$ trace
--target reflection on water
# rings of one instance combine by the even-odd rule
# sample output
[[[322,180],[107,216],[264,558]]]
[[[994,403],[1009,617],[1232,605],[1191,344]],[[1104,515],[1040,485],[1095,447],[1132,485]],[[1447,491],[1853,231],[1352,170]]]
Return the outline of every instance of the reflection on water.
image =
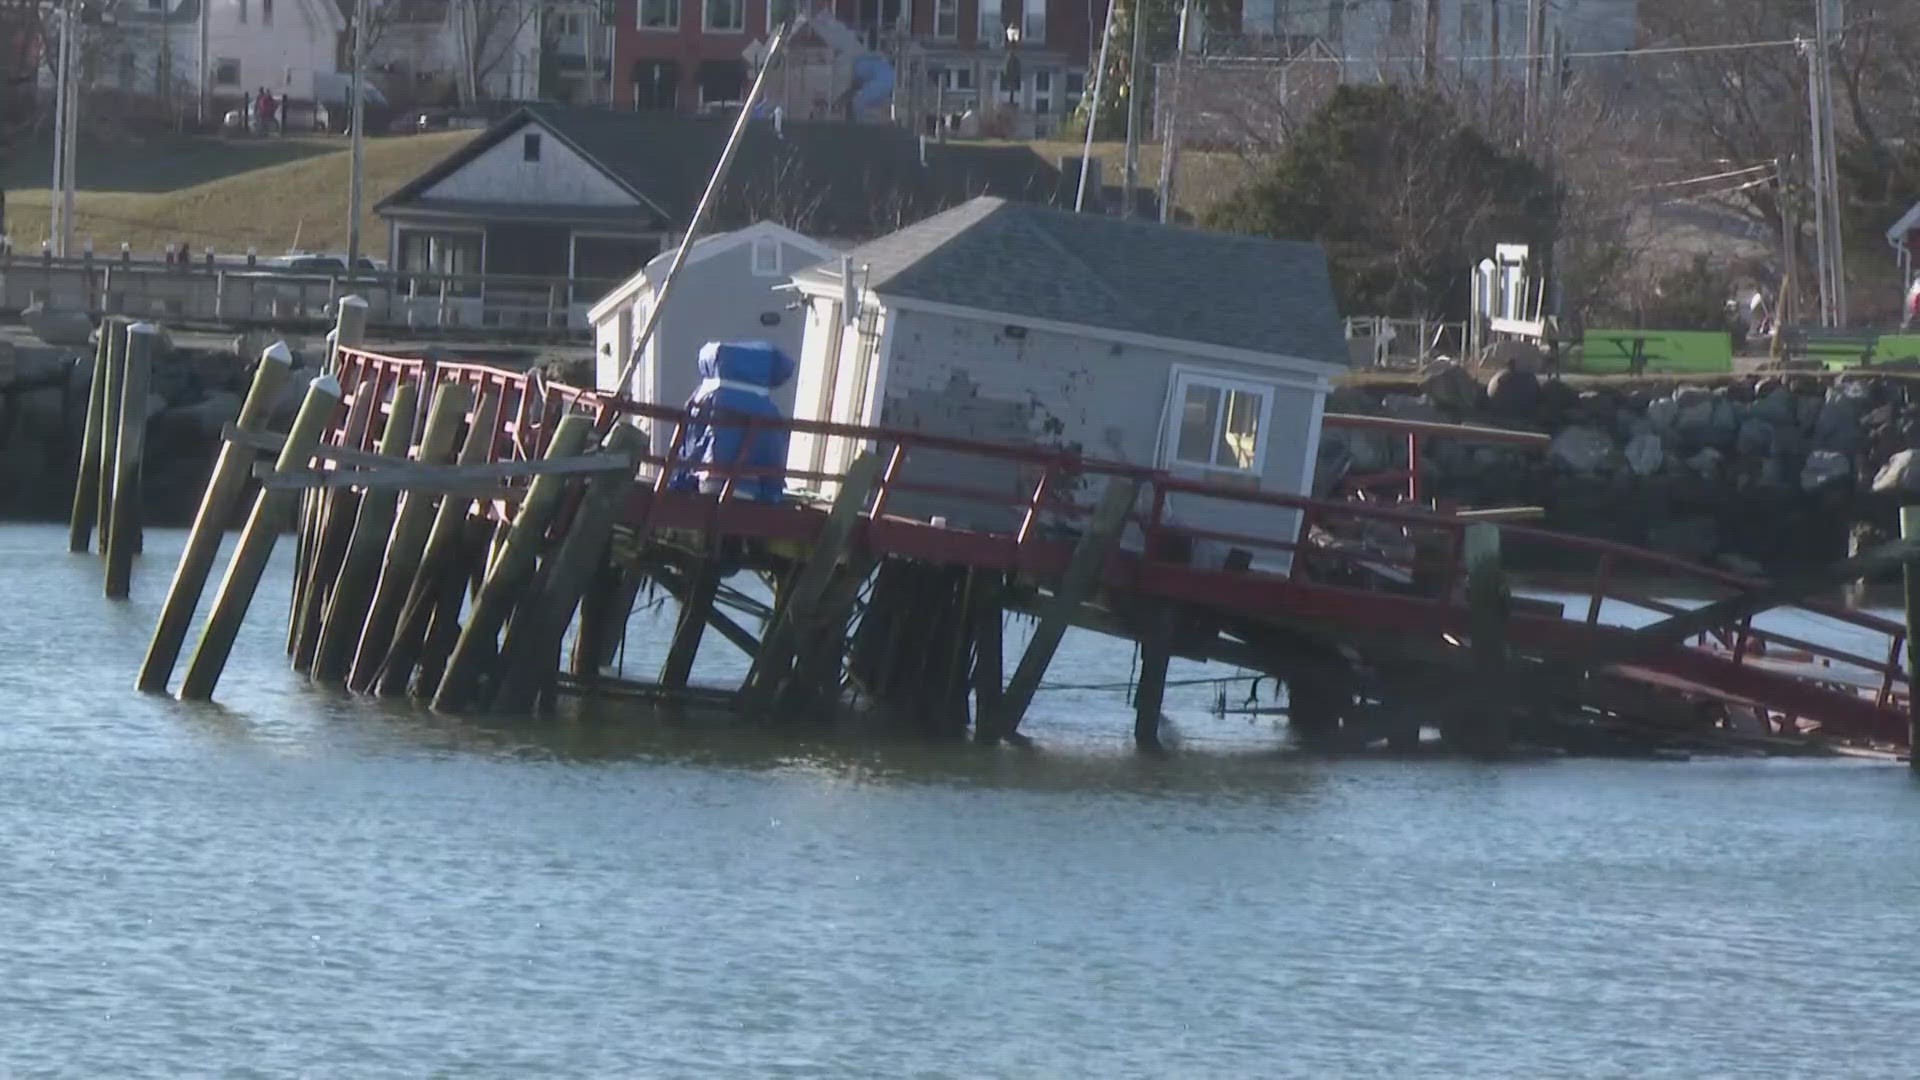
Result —
[[[1903,947],[1920,890],[1920,795],[1902,768],[1805,761],[1475,763],[1305,757],[1284,752],[1270,724],[1213,717],[1214,687],[1178,687],[1169,705],[1184,748],[1166,757],[1133,756],[1122,695],[1094,690],[1042,694],[1028,723],[1041,752],[860,745],[766,733],[622,701],[569,706],[551,720],[472,723],[301,687],[281,651],[286,584],[283,550],[213,706],[189,706],[129,690],[179,536],[156,532],[129,605],[100,601],[97,563],[64,555],[60,529],[0,527],[0,679],[8,704],[0,750],[0,1075],[634,1076],[1492,1076],[1911,1075],[1909,1026],[1920,959]],[[1075,636],[1053,677],[1078,686],[1127,679],[1128,650]],[[667,611],[635,619],[625,663],[638,676],[657,666]],[[721,644],[700,673],[722,683],[745,669]]]

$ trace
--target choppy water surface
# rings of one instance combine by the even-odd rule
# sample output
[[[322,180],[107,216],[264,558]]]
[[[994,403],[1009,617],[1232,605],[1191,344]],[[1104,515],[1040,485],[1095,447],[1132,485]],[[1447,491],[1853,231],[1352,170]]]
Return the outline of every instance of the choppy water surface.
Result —
[[[375,1076],[715,1075],[770,1076],[1913,1076],[1920,995],[1920,788],[1898,767],[1799,762],[1465,764],[1285,755],[1266,724],[1211,716],[1212,688],[1178,690],[1171,710],[1185,747],[1167,760],[1137,760],[1126,749],[1128,715],[1117,693],[1045,693],[1028,722],[1042,753],[847,749],[722,736],[608,707],[540,726],[479,728],[302,689],[279,650],[286,591],[285,546],[213,707],[189,707],[129,690],[180,536],[154,534],[130,605],[100,601],[97,562],[65,555],[62,529],[7,526],[0,541],[0,1076],[253,1075]],[[1127,650],[1075,639],[1053,678],[1078,684],[1126,679]],[[635,620],[627,663],[642,672],[657,662],[659,620]],[[709,677],[739,673],[717,642]]]

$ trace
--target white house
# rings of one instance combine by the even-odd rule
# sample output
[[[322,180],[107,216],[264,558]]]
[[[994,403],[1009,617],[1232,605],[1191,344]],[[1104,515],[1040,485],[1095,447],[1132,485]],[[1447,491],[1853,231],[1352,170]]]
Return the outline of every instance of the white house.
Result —
[[[626,397],[676,406],[686,403],[698,385],[697,358],[700,347],[708,341],[764,340],[798,358],[802,345],[803,315],[787,309],[794,295],[786,287],[789,276],[834,256],[834,248],[770,221],[763,221],[739,230],[696,240],[631,381],[622,390]],[[595,332],[596,386],[602,390],[615,389],[674,255],[668,251],[595,303],[589,314]],[[791,384],[774,392],[782,411],[791,415],[794,391]],[[664,452],[672,433],[655,430],[656,452]]]
[[[796,417],[922,431],[995,443],[1076,448],[1087,456],[1165,469],[1175,475],[1250,490],[1297,494],[1310,492],[1325,398],[1333,375],[1346,367],[1346,346],[1324,254],[1317,245],[1190,230],[980,197],[847,253],[854,279],[845,283],[839,259],[795,275],[809,312],[796,386]],[[1167,507],[1174,520],[1207,529],[1292,540],[1297,513],[1177,494]],[[909,454],[905,475],[910,482],[993,488],[1005,496],[1024,496],[1033,479],[961,454]],[[892,513],[939,513],[958,525],[1005,526],[1013,509],[900,494],[888,503]],[[789,467],[796,471],[837,473],[860,448],[847,439],[799,436],[790,445]],[[1257,563],[1285,561],[1271,549],[1253,552]]]
[[[216,100],[231,101],[259,89],[305,101],[313,96],[314,76],[336,72],[339,42],[347,23],[336,0],[138,0],[117,13],[121,31],[113,45],[119,55],[108,58],[110,84],[121,90],[192,99],[198,92],[200,76],[199,18],[201,4],[206,4],[208,55],[211,59],[211,93]]]

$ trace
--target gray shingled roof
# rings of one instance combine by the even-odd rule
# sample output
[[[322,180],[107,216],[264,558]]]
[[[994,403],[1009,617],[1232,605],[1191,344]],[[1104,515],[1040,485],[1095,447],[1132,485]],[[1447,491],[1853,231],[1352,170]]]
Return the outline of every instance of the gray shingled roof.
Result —
[[[868,288],[878,296],[943,303],[998,313],[1235,348],[1347,366],[1347,350],[1325,255],[1319,245],[1189,229],[980,197],[848,252]],[[839,268],[829,263],[795,276],[803,284],[838,288]]]

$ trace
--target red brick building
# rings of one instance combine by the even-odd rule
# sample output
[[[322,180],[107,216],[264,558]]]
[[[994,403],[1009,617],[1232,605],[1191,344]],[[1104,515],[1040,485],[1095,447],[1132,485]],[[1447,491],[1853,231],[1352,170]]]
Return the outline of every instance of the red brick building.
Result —
[[[772,96],[798,117],[896,118],[925,124],[935,113],[970,116],[966,126],[981,132],[1049,133],[1077,102],[1085,84],[1090,48],[1105,17],[1105,0],[822,0],[819,17],[798,37],[788,66],[837,84],[808,90],[775,87]],[[696,110],[706,103],[740,100],[771,26],[792,14],[796,0],[616,0],[615,78],[617,102],[628,108]],[[891,70],[891,85],[883,87],[870,59],[877,53]]]

